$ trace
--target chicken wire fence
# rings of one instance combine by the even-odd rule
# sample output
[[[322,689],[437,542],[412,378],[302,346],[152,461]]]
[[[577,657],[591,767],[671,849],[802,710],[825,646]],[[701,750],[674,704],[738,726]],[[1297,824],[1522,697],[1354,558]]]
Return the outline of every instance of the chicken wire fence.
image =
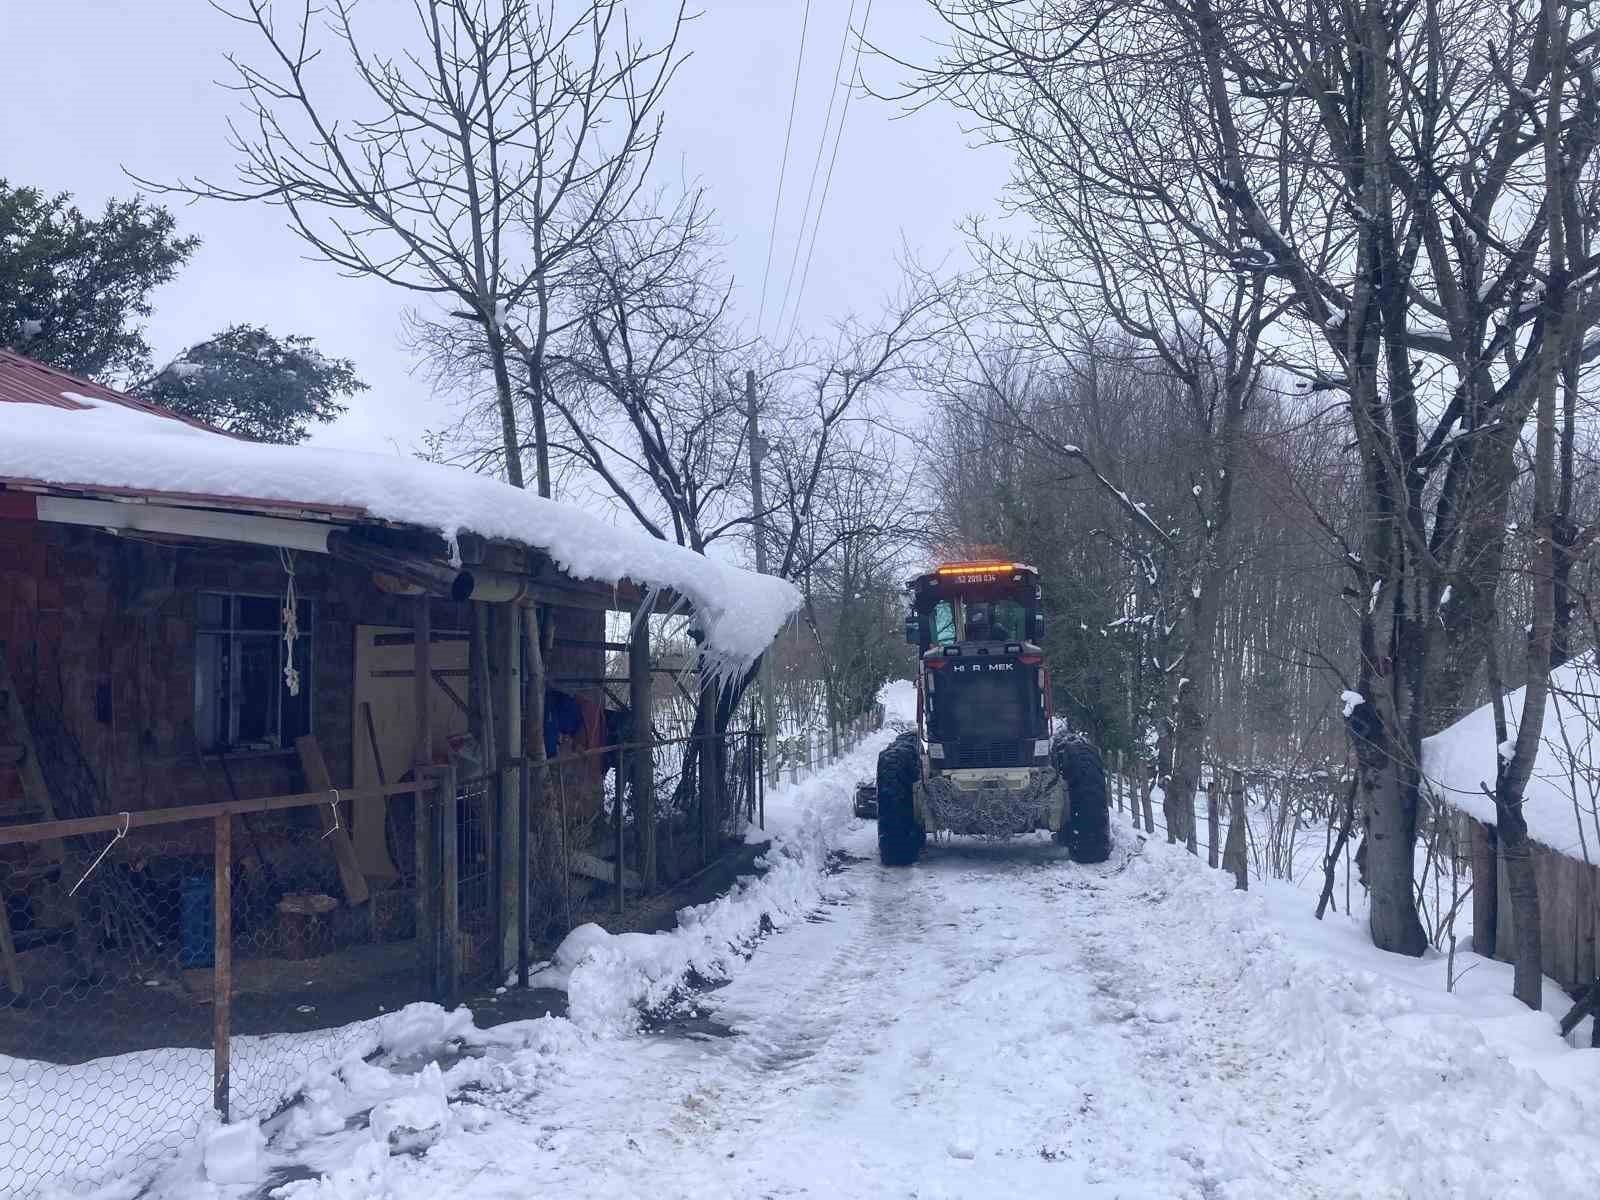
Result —
[[[312,1068],[378,1050],[381,1016],[422,998],[448,1003],[527,977],[531,948],[555,941],[575,924],[699,873],[763,815],[762,737],[754,729],[566,754],[544,762],[545,797],[539,801],[537,763],[515,760],[496,772],[467,777],[439,768],[423,782],[0,827],[0,1124],[0,1197],[33,1196],[47,1185],[78,1192],[145,1170],[186,1143],[209,1113],[233,1120],[269,1117],[294,1100]],[[362,874],[349,841],[353,825],[380,820],[384,843],[398,871],[391,880]]]
[[[294,1097],[312,1066],[365,1051],[375,1043],[375,1016],[430,993],[417,965],[415,920],[407,920],[404,890],[373,887],[355,904],[333,840],[347,834],[354,809],[385,797],[414,806],[414,784],[358,793],[281,797],[0,828],[0,888],[6,920],[0,924],[0,1196],[32,1196],[48,1183],[72,1191],[139,1170],[185,1143],[208,1112],[235,1119],[270,1116]]]
[[[763,740],[760,729],[751,728],[716,734],[635,742],[567,753],[539,763],[525,758],[517,763],[521,784],[536,797],[542,785],[545,802],[529,806],[544,817],[529,828],[527,943],[552,942],[599,911],[625,911],[631,897],[676,884],[716,861],[749,824],[762,824],[764,811]]]

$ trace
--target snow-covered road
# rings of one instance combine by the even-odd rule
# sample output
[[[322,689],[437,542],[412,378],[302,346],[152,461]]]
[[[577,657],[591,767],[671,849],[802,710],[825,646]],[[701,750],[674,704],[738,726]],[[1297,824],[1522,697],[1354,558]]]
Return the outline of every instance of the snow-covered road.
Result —
[[[1206,1196],[1226,1180],[1251,1181],[1244,1194],[1325,1195],[1305,1169],[1304,1114],[1270,1094],[1272,1069],[1216,1029],[1208,1010],[1238,964],[1173,954],[1129,848],[1104,867],[1076,867],[1048,842],[1019,845],[962,844],[937,850],[913,871],[891,871],[861,860],[842,873],[833,902],[816,920],[768,940],[733,983],[710,997],[710,1012],[736,1035],[703,1041],[660,1037],[643,1052],[584,1066],[521,1107],[523,1117],[554,1130],[529,1182],[562,1194],[601,1196]]]
[[[1556,1197],[1588,1195],[1600,1157],[1595,1051],[1571,1051],[1554,1037],[1549,1020],[1496,995],[1449,996],[1422,975],[1444,964],[1394,960],[1365,947],[1354,922],[1287,924],[1269,896],[1234,894],[1225,878],[1176,849],[1117,830],[1118,850],[1105,866],[1075,866],[1047,842],[937,846],[915,869],[884,870],[870,857],[872,826],[849,831],[844,847],[858,858],[829,880],[820,912],[766,939],[728,985],[701,998],[732,1036],[686,1036],[679,1030],[565,1047],[533,1087],[476,1097],[489,1112],[384,1180],[387,1196],[763,1197]]]
[[[1359,919],[1312,920],[1313,897],[1284,883],[1254,883],[1248,894],[1186,852],[1113,823],[1116,850],[1105,865],[1077,866],[1045,839],[932,845],[917,867],[887,870],[876,863],[873,824],[850,818],[850,792],[877,749],[871,742],[850,759],[776,795],[768,811],[777,836],[763,876],[682,917],[673,934],[608,936],[591,926],[569,938],[571,1016],[475,1029],[470,1014],[413,1005],[374,1033],[383,1053],[326,1065],[290,1111],[261,1128],[262,1148],[218,1161],[239,1182],[220,1184],[198,1141],[147,1190],[115,1184],[104,1200],[146,1195],[172,1200],[523,1200],[527,1197],[1102,1197],[1240,1200],[1590,1197],[1600,1170],[1600,1052],[1562,1043],[1551,1015],[1528,1012],[1509,997],[1509,968],[1462,952],[1452,994],[1441,955],[1411,960],[1374,951]],[[681,984],[694,977],[727,981],[697,994],[686,1019]],[[634,1005],[657,1010],[641,1033]]]

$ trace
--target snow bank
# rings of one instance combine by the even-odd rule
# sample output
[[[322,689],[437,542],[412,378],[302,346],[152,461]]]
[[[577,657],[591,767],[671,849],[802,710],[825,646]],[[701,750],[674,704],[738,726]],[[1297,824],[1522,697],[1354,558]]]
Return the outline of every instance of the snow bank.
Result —
[[[250,1139],[242,1124],[218,1131],[212,1113],[213,1063],[209,1049],[166,1048],[108,1057],[70,1066],[0,1056],[0,1146],[31,1148],[0,1169],[0,1195],[73,1194],[83,1185],[137,1174],[182,1147],[199,1148],[199,1169],[233,1177],[248,1168]],[[321,1073],[377,1055],[398,1059],[445,1045],[480,1038],[468,1009],[446,1011],[434,1003],[417,1003],[378,1018],[328,1030],[260,1037],[239,1036],[232,1039],[231,1086],[234,1115],[254,1120],[272,1115]]]
[[[855,783],[873,773],[878,752],[894,734],[886,731],[866,739],[858,749],[813,777],[769,795],[767,811],[771,848],[755,861],[762,874],[742,877],[725,896],[678,912],[678,927],[666,932],[610,934],[593,923],[577,927],[558,947],[554,962],[533,981],[536,986],[565,988],[569,999],[569,1017],[584,1034],[607,1037],[636,1031],[642,1012],[668,1004],[691,977],[708,981],[725,980],[767,930],[780,929],[814,911],[822,903],[826,860],[852,821]]]
[[[1600,842],[1600,669],[1587,655],[1554,671],[1544,721],[1541,744],[1525,794],[1524,813],[1533,839],[1566,856],[1593,861]],[[1428,788],[1437,799],[1489,825],[1496,824],[1495,805],[1483,789],[1495,786],[1497,749],[1492,706],[1485,705],[1423,743],[1422,770]],[[1505,697],[1508,731],[1514,733],[1525,700],[1525,689],[1518,689]]]
[[[1334,1194],[1355,1196],[1574,1197],[1591,1193],[1600,1102],[1595,1073],[1600,1051],[1571,1048],[1558,1036],[1554,1014],[1530,1012],[1510,996],[1510,966],[1459,953],[1456,991],[1446,990],[1446,958],[1432,951],[1419,960],[1374,949],[1362,920],[1343,915],[1317,922],[1306,894],[1287,883],[1254,881],[1246,894],[1178,847],[1150,838],[1124,872],[1128,889],[1145,903],[1139,920],[1120,932],[1133,937],[1132,958],[1144,950],[1163,961],[1160,976],[1208,981],[1177,1000],[1184,1028],[1175,1029],[1199,1080],[1246,1062],[1270,1065],[1237,1120],[1257,1123],[1263,1114],[1290,1113],[1304,1141],[1280,1143],[1283,1163],[1300,1163],[1299,1177],[1333,1183]],[[1150,1001],[1171,1002],[1174,997],[1152,980]],[[1259,1172],[1259,1164],[1237,1162],[1235,1179]]]
[[[736,665],[747,665],[763,652],[799,605],[799,593],[787,582],[722,563],[635,530],[623,529],[576,506],[554,502],[479,474],[405,457],[298,446],[262,445],[215,434],[172,419],[70,393],[62,394],[85,408],[73,410],[34,404],[6,404],[4,438],[0,440],[0,480],[230,499],[247,509],[253,503],[356,510],[371,518],[434,530],[450,541],[464,533],[519,542],[545,551],[568,575],[614,585],[628,579],[641,586],[668,589],[686,598],[700,618],[711,652]]]
[[[334,1030],[233,1040],[234,1115],[251,1120],[220,1129],[211,1113],[212,1062],[209,1050],[165,1048],[66,1066],[0,1057],[0,1146],[31,1145],[40,1151],[27,1167],[0,1168],[0,1196],[80,1196],[89,1184],[105,1200],[148,1194],[215,1199],[213,1184],[250,1182],[290,1156],[302,1162],[312,1147],[323,1176],[273,1192],[281,1200],[342,1200],[383,1194],[391,1154],[412,1154],[470,1126],[472,1116],[452,1099],[474,1086],[528,1087],[575,1045],[636,1030],[641,1010],[667,1003],[693,974],[707,981],[728,978],[766,929],[782,928],[814,911],[823,900],[827,859],[852,825],[853,787],[892,732],[869,737],[856,752],[808,780],[772,791],[767,808],[771,848],[757,861],[765,873],[741,879],[727,896],[680,911],[678,928],[663,933],[611,935],[596,925],[581,926],[565,940],[539,983],[569,991],[570,1019],[545,1018],[478,1029],[471,1010],[422,1003]],[[298,1096],[298,1102],[272,1126],[270,1151],[264,1153],[250,1130]],[[96,1123],[115,1153],[86,1156],[78,1141]],[[146,1192],[149,1174],[162,1159],[169,1160]],[[447,1067],[432,1059],[442,1054],[457,1059]]]

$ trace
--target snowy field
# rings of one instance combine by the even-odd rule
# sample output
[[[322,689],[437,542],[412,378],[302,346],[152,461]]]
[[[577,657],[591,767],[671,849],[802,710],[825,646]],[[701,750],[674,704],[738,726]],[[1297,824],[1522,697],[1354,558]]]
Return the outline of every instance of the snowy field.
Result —
[[[142,1194],[173,1198],[308,1200],[583,1197],[1538,1197],[1590,1196],[1600,1159],[1600,1051],[1574,1050],[1556,1037],[1554,1016],[1530,1013],[1509,998],[1509,967],[1474,959],[1455,995],[1446,992],[1444,959],[1404,960],[1372,951],[1357,920],[1313,921],[1306,891],[1255,882],[1245,895],[1182,850],[1115,824],[1116,852],[1104,866],[1075,866],[1046,840],[932,846],[919,867],[888,872],[875,863],[873,825],[850,817],[850,791],[888,735],[879,735],[848,761],[768,800],[777,838],[766,875],[655,937],[578,936],[552,971],[571,986],[572,1016],[476,1030],[467,1017],[417,1005],[379,1058],[328,1064],[284,1118],[196,1139]],[[679,1020],[690,977],[701,1020]],[[119,1200],[141,1194],[132,1181],[98,1193]]]

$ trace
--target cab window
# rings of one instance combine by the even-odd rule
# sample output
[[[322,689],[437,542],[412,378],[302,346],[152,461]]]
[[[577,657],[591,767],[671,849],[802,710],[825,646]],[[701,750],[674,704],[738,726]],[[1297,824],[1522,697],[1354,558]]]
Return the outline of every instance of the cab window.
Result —
[[[938,601],[931,613],[931,641],[935,644],[953,643],[960,640],[958,628],[955,601],[946,599]]]

